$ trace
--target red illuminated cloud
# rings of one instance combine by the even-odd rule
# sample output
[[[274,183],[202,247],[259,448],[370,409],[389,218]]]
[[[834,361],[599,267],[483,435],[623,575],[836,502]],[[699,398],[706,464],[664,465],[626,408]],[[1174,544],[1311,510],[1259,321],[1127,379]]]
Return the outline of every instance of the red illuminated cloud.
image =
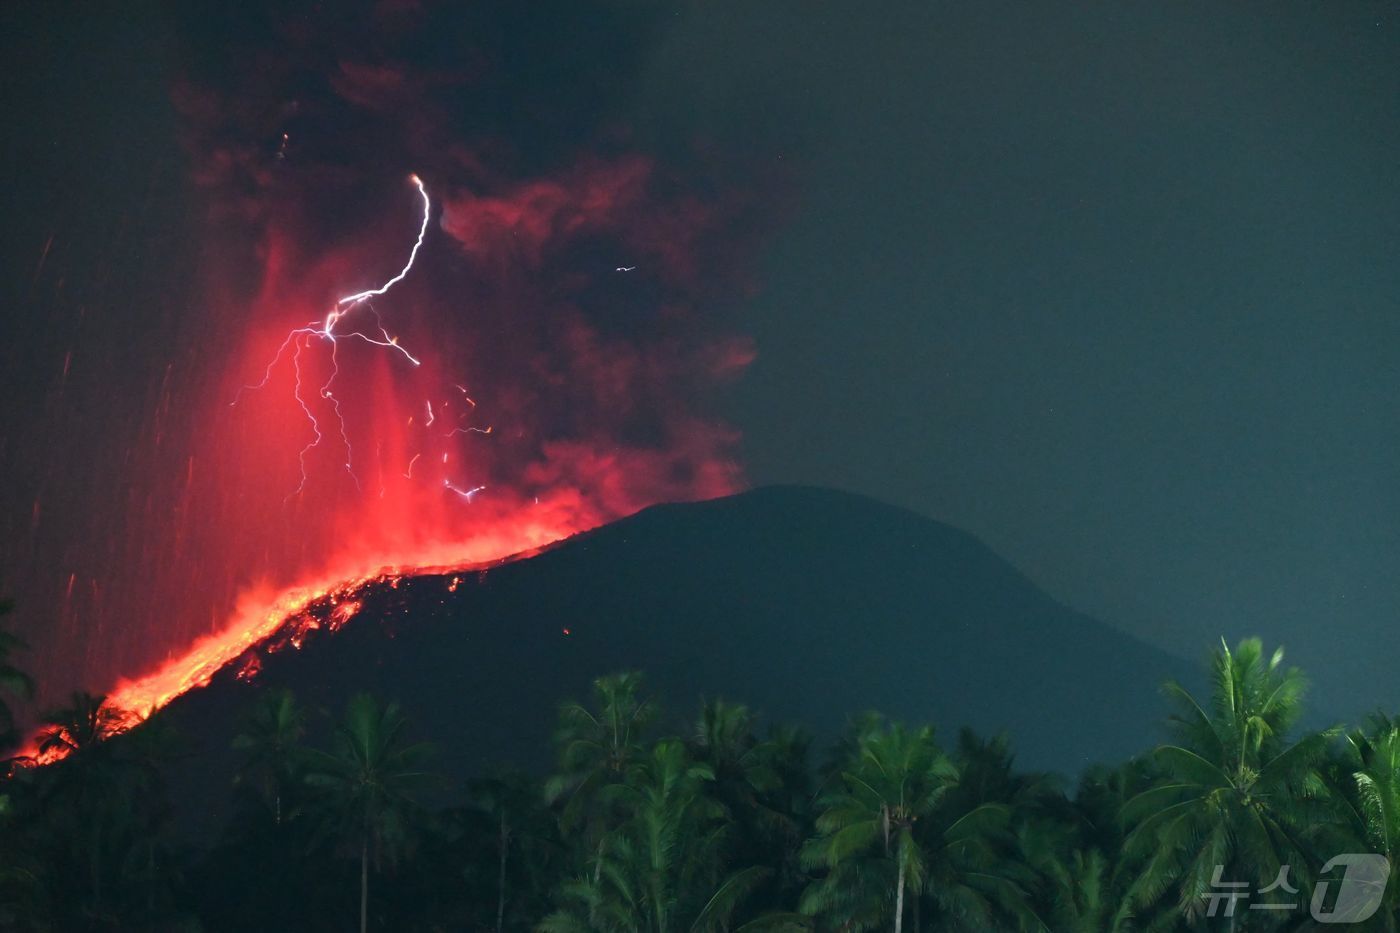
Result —
[[[498,51],[454,46],[439,70],[411,66],[445,8],[381,3],[375,29],[340,24],[331,9],[276,26],[264,45],[219,50],[239,66],[183,78],[173,93],[196,194],[206,211],[201,287],[171,358],[180,361],[164,398],[181,414],[178,430],[152,414],[151,445],[136,447],[92,511],[139,503],[108,522],[141,547],[85,542],[103,597],[65,603],[65,624],[76,636],[42,647],[51,668],[99,689],[185,651],[198,636],[210,636],[202,662],[128,695],[151,701],[198,679],[304,599],[389,563],[406,567],[488,560],[626,515],[652,503],[723,495],[743,486],[736,431],[708,414],[717,387],[738,377],[754,358],[754,343],[728,327],[720,314],[753,292],[753,254],[774,216],[773,179],[695,151],[680,162],[630,145],[621,119],[551,135],[540,126],[572,116],[591,91],[570,87],[531,97],[514,124],[513,88],[532,74],[487,73]],[[290,330],[324,319],[335,298],[378,285],[401,268],[422,216],[409,172],[421,175],[433,197],[432,225],[413,272],[374,308],[421,366],[369,345],[310,343],[301,357],[303,394],[285,358],[263,388],[229,404],[241,387],[258,382]],[[313,447],[305,409],[331,425],[339,408],[344,422]],[[53,588],[65,586],[71,567],[56,568]]]
[[[558,176],[503,184],[499,190],[479,193],[463,190],[450,192],[445,201],[440,226],[472,255],[497,263],[539,267],[548,249],[568,243],[580,234],[626,232],[628,224],[644,212],[647,187],[653,173],[651,160],[635,155],[607,163],[585,158],[580,164],[566,168]]]

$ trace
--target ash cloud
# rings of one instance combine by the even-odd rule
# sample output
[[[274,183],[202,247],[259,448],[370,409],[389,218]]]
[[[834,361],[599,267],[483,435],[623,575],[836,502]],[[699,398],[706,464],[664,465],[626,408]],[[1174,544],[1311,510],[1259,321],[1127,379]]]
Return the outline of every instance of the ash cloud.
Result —
[[[183,66],[171,92],[190,172],[205,213],[199,333],[187,383],[171,389],[180,404],[198,412],[186,443],[167,442],[134,469],[132,482],[157,489],[129,524],[156,544],[133,555],[100,610],[129,641],[86,670],[99,683],[141,668],[220,626],[243,596],[386,562],[425,562],[497,552],[581,530],[657,502],[724,495],[743,486],[736,431],[707,413],[707,402],[755,358],[752,342],[722,325],[718,313],[755,289],[752,257],[774,208],[771,183],[687,140],[643,141],[626,119],[629,94],[663,20],[649,4],[382,4],[245,6],[181,24]],[[397,353],[343,340],[276,357],[288,330],[321,319],[338,296],[375,286],[400,267],[417,225],[410,171],[422,176],[434,201],[429,235],[412,273],[356,325],[386,328],[423,362],[412,367]],[[149,615],[160,605],[159,625],[130,626],[121,620]],[[249,393],[274,358],[267,382]]]
[[[180,659],[199,638],[220,638],[239,619],[255,619],[279,592],[380,566],[492,559],[663,501],[719,495],[742,486],[737,432],[709,414],[711,401],[755,358],[753,343],[719,319],[756,288],[752,258],[775,213],[774,178],[673,132],[631,123],[640,80],[671,16],[654,3],[250,3],[220,5],[168,4],[162,22],[122,33],[149,42],[162,61],[146,107],[170,109],[170,124],[141,136],[138,155],[167,167],[140,183],[174,205],[133,229],[93,208],[93,228],[139,231],[119,246],[134,258],[115,285],[68,251],[63,230],[44,274],[51,283],[89,278],[101,311],[62,306],[89,330],[71,348],[100,432],[52,435],[71,454],[49,488],[11,512],[31,530],[16,569],[27,585],[17,593],[48,703],[75,685],[98,690]],[[251,393],[290,330],[322,319],[337,297],[381,284],[402,266],[419,221],[410,172],[421,174],[434,200],[431,230],[412,273],[373,309],[423,364],[414,368],[397,353],[342,339],[335,359],[315,340],[299,358],[305,389],[300,400],[289,356]],[[301,403],[318,417],[324,436],[316,445]]]
[[[409,170],[423,175],[436,199],[435,234],[411,300],[420,330],[441,342],[445,331],[466,333],[483,354],[445,339],[477,382],[515,400],[553,386],[570,397],[567,405],[538,401],[537,422],[521,426],[545,440],[601,434],[602,444],[692,421],[707,383],[734,377],[754,352],[745,341],[716,328],[712,311],[754,287],[749,262],[764,205],[732,166],[710,164],[694,149],[675,167],[636,145],[622,115],[638,72],[665,21],[652,6],[637,3],[474,5],[392,2],[336,7],[334,14],[312,5],[255,9],[220,22],[188,24],[190,66],[172,95],[184,119],[192,173],[207,197],[223,257],[226,293],[260,282],[257,319],[274,325],[279,295],[306,294],[305,281],[319,275],[326,290],[355,288],[401,248],[402,179]],[[693,441],[659,440],[703,457],[732,460],[732,432],[713,428],[714,450],[702,455]]]

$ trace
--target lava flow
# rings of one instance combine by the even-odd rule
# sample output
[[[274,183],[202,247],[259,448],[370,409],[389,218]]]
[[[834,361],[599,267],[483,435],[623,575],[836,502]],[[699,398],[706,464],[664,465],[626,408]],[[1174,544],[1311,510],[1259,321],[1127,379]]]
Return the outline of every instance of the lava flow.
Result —
[[[221,427],[220,442],[233,452],[248,453],[262,477],[280,476],[281,463],[295,462],[299,475],[296,487],[279,498],[264,498],[283,521],[283,535],[261,541],[264,555],[284,540],[302,547],[295,583],[243,586],[236,609],[220,625],[142,676],[120,679],[106,700],[129,726],[188,691],[207,684],[215,674],[253,648],[301,647],[297,627],[307,625],[316,605],[332,604],[335,625],[344,624],[359,607],[352,594],[368,583],[403,575],[475,568],[539,548],[660,499],[724,493],[733,488],[726,473],[688,477],[650,489],[647,477],[666,474],[669,458],[616,447],[602,452],[576,442],[545,443],[542,456],[526,459],[511,488],[486,494],[492,452],[461,446],[497,440],[493,426],[476,423],[478,405],[459,375],[444,381],[388,331],[371,300],[385,297],[411,274],[427,237],[433,206],[423,181],[411,175],[423,205],[417,238],[402,269],[384,283],[337,299],[321,319],[288,331],[263,369],[261,381],[241,388],[232,403],[239,412],[260,398],[261,410],[247,414],[242,441],[230,444]],[[296,431],[276,399],[290,395],[308,438],[297,454],[276,444]],[[369,347],[379,358],[341,359],[341,343],[347,340]],[[408,368],[415,380],[406,388],[396,385],[396,371],[384,369],[384,355]],[[268,275],[276,302],[280,268],[272,261]],[[354,434],[362,435],[373,455],[357,456]],[[420,405],[404,398],[405,393],[432,393]],[[334,477],[353,479],[353,490],[344,489]],[[37,756],[31,746],[31,760],[48,762],[58,755]],[[250,493],[268,487],[264,479],[249,486]],[[365,321],[374,320],[376,329],[366,334]],[[236,501],[255,502],[247,492]],[[238,528],[231,520],[215,527]],[[235,552],[221,539],[214,545]]]
[[[64,197],[33,232],[36,264],[21,313],[30,392],[15,404],[0,444],[13,481],[0,510],[0,594],[16,605],[7,621],[32,648],[20,661],[39,686],[19,713],[28,723],[65,704],[74,689],[100,694],[134,715],[147,715],[264,642],[279,645],[307,618],[352,615],[357,586],[382,576],[490,563],[627,516],[652,504],[723,496],[743,488],[738,436],[711,405],[755,357],[751,341],[732,330],[742,302],[757,293],[763,236],[787,215],[785,169],[764,151],[724,154],[704,139],[663,141],[631,127],[615,103],[587,94],[540,93],[560,50],[537,48],[524,19],[511,26],[550,69],[496,47],[502,36],[459,24],[453,4],[374,4],[348,9],[330,5],[249,14],[245,29],[210,31],[196,16],[189,54],[172,54],[171,137],[157,132],[144,173],[90,203],[50,165],[51,182]],[[647,57],[584,44],[579,65],[609,87]]]
[[[133,411],[62,437],[73,453],[54,459],[53,488],[32,503],[32,545],[13,566],[30,588],[16,594],[42,694],[30,713],[59,706],[73,687],[89,688],[132,717],[146,716],[250,652],[297,645],[296,626],[353,616],[357,589],[380,578],[474,567],[533,550],[659,503],[722,496],[742,488],[735,431],[697,410],[713,388],[737,376],[753,356],[746,340],[720,332],[710,311],[749,289],[741,231],[753,227],[723,192],[692,184],[646,155],[579,153],[524,175],[430,152],[409,162],[428,166],[405,185],[382,171],[345,172],[279,164],[275,173],[202,149],[199,165],[253,175],[199,177],[209,196],[202,264],[168,327],[142,340],[118,330],[100,349],[130,345],[144,355],[123,378],[146,381],[144,393],[90,376],[85,399],[95,412]]]
[[[148,715],[188,691],[208,684],[214,675],[254,647],[301,647],[299,633],[287,631],[305,622],[308,609],[321,602],[335,606],[330,615],[336,628],[348,621],[360,610],[355,594],[368,584],[392,581],[405,576],[475,571],[509,557],[528,555],[568,534],[541,526],[534,540],[508,541],[488,538],[463,547],[454,563],[436,565],[384,566],[371,573],[331,575],[274,594],[254,594],[241,605],[224,631],[200,639],[189,650],[148,675],[120,682],[108,697],[108,703],[134,721]]]

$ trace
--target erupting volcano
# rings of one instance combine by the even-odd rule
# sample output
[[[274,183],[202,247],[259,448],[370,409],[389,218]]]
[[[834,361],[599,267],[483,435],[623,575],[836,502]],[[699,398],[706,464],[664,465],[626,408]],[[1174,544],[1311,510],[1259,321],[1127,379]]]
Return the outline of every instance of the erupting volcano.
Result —
[[[213,425],[218,436],[226,422],[242,433],[235,449],[257,453],[256,463],[239,465],[262,473],[254,491],[238,490],[239,504],[261,495],[263,513],[285,511],[294,523],[293,540],[305,543],[287,565],[303,568],[286,582],[242,590],[228,619],[145,675],[120,679],[108,698],[118,709],[143,716],[207,679],[246,650],[307,619],[308,606],[323,600],[339,606],[333,617],[343,623],[356,609],[352,594],[362,584],[400,574],[476,567],[533,549],[661,500],[722,495],[738,487],[735,468],[710,457],[709,445],[728,436],[720,430],[693,451],[591,445],[576,438],[544,442],[536,458],[520,458],[517,451],[534,446],[518,416],[523,402],[517,397],[503,406],[514,435],[481,418],[492,404],[471,387],[470,369],[447,372],[450,341],[436,333],[423,341],[431,349],[411,351],[389,329],[386,318],[403,316],[403,308],[382,309],[375,302],[394,302],[396,286],[407,281],[428,235],[434,207],[423,180],[413,175],[422,210],[417,236],[402,269],[381,284],[336,299],[324,316],[293,328],[282,338],[256,381],[239,388],[229,414]],[[619,403],[634,389],[639,361],[615,354],[599,361]],[[595,365],[583,354],[605,352],[576,320],[564,326],[585,365]],[[281,265],[270,262],[269,282],[258,304],[276,308],[282,304]],[[295,467],[296,478],[278,498],[269,482]],[[556,377],[555,388],[566,396],[579,388]],[[720,361],[722,367],[742,365],[742,358]],[[193,457],[187,489],[195,488]]]
[[[59,390],[83,396],[63,403],[95,414],[90,429],[71,433],[103,467],[46,478],[33,504],[32,548],[16,557],[19,620],[30,642],[45,704],[76,686],[94,690],[134,716],[150,713],[327,600],[341,622],[355,611],[354,592],[366,582],[427,569],[445,571],[488,565],[663,502],[712,498],[741,489],[736,431],[699,411],[710,392],[740,374],[754,355],[750,343],[714,323],[718,312],[752,290],[748,258],[763,205],[699,150],[679,159],[648,152],[616,126],[576,127],[545,159],[500,131],[467,131],[459,109],[483,79],[474,67],[423,73],[382,48],[367,57],[336,47],[333,34],[297,33],[302,51],[257,72],[182,75],[172,93],[192,185],[178,185],[195,236],[175,247],[173,231],[137,229],[131,237],[155,279],[168,268],[188,270],[148,308],[154,323],[134,334],[115,321],[140,311],[145,292],[92,285],[93,306],[76,309],[107,341],[157,361],[131,413],[81,366],[92,335],[66,358]],[[37,292],[56,279],[51,317],[68,308],[71,273],[61,236],[35,275]],[[418,22],[395,33],[405,45],[423,41],[432,25]]]
[[[291,330],[267,366],[260,382],[243,388],[256,391],[268,386],[278,366],[289,356],[294,380],[293,396],[306,417],[313,439],[298,453],[301,481],[287,499],[302,495],[308,481],[307,458],[332,437],[342,444],[346,471],[363,490],[354,472],[354,451],[334,383],[339,376],[339,340],[353,338],[375,347],[396,351],[415,367],[423,364],[391,336],[370,300],[383,296],[408,275],[428,233],[432,204],[423,181],[415,174],[410,177],[422,200],[422,218],[416,241],[402,270],[381,285],[338,299],[322,320]],[[312,621],[306,611],[313,602],[329,601],[337,606],[330,619],[342,625],[359,607],[348,595],[373,577],[343,579],[344,570],[321,580],[301,583],[238,608],[225,629],[199,639],[187,652],[179,654],[148,675],[120,682],[108,699],[117,709],[138,715],[148,714],[191,688],[205,685],[212,675],[254,645],[267,641],[289,626]],[[563,536],[574,529],[565,524],[530,524],[527,519],[501,537],[475,535],[458,543],[440,545],[446,551],[457,549],[457,563],[441,568],[425,568],[422,554],[403,554],[404,563],[377,569],[379,579],[401,572],[461,568]],[[309,393],[303,354],[321,344],[327,349],[329,375]],[[491,434],[491,428],[449,426],[438,431],[446,439],[465,433]],[[463,491],[444,476],[441,486],[469,502],[485,485]],[[379,338],[362,332],[351,316],[372,314]],[[328,402],[333,424],[324,428],[314,409]],[[431,399],[425,402],[425,431],[438,423]],[[412,480],[412,465],[423,455],[421,450],[410,459],[403,479]],[[469,413],[476,405],[459,385]],[[300,647],[295,635],[281,643]],[[381,476],[380,499],[388,492]],[[441,462],[446,466],[450,454],[443,452]]]

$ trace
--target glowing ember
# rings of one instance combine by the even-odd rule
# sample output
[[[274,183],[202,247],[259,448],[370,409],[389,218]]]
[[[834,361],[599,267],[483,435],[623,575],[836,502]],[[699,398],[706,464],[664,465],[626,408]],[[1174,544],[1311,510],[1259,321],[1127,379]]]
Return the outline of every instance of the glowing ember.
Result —
[[[120,682],[109,696],[109,702],[117,708],[145,716],[193,688],[206,685],[217,672],[252,648],[264,643],[290,626],[297,628],[289,642],[299,648],[304,632],[321,624],[306,611],[321,600],[337,603],[330,614],[330,629],[337,629],[359,612],[361,604],[354,595],[368,583],[388,583],[394,587],[403,576],[461,571],[533,550],[567,536],[536,528],[536,537],[507,544],[495,541],[481,542],[477,551],[453,564],[413,565],[386,563],[376,572],[349,577],[334,574],[316,583],[291,588],[262,599],[252,599],[240,607],[225,630],[199,640],[188,652],[140,678]]]
[[[362,603],[358,600],[349,600],[338,604],[332,612],[330,618],[330,631],[336,631],[352,618],[360,610]]]

